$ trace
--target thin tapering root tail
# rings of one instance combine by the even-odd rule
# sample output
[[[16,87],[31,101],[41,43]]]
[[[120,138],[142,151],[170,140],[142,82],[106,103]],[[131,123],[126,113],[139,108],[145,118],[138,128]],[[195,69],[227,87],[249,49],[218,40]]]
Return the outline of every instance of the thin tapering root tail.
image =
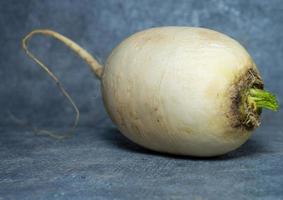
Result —
[[[26,35],[22,41],[22,46],[28,56],[34,61],[51,77],[58,87],[59,89],[62,93],[68,100],[70,102],[76,113],[76,117],[72,127],[70,131],[71,133],[77,126],[79,121],[80,115],[79,109],[77,107],[75,103],[71,97],[65,89],[55,74],[33,54],[28,50],[28,42],[33,36],[38,34],[50,36],[62,42],[71,49],[77,54],[89,65],[91,69],[97,77],[97,78],[101,79],[103,72],[103,67],[96,61],[97,60],[90,55],[87,51],[71,40],[64,36],[56,32],[49,30],[45,30],[39,29],[31,32],[27,35]],[[33,127],[33,129],[37,134],[42,135],[46,135],[50,136],[54,138],[61,139],[70,136],[70,134],[61,135],[63,134],[58,135],[54,133],[51,131],[45,130],[41,130]]]

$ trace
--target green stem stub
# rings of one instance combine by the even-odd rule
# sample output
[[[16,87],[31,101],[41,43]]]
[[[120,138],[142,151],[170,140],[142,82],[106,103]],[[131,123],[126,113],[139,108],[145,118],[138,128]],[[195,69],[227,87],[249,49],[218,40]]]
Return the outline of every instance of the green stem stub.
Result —
[[[247,92],[247,102],[249,106],[250,107],[254,110],[258,110],[260,108],[264,108],[269,109],[273,111],[277,111],[279,107],[279,105],[276,99],[275,95],[274,95],[269,92],[265,90],[253,88],[249,88]]]
[[[242,102],[240,107],[241,119],[243,125],[248,129],[252,129],[259,126],[260,124],[260,115],[262,108],[264,108],[269,109],[273,111],[277,111],[279,107],[278,103],[275,96],[266,90],[252,87],[253,88],[247,88],[242,94]]]
[[[260,118],[261,112],[263,108],[272,110],[273,111],[278,111],[279,105],[274,95],[264,89],[264,85],[262,80],[258,72],[255,68],[251,67],[245,72],[237,78],[234,84],[231,97],[232,98],[231,111],[235,117],[231,117],[231,123],[233,127],[239,128],[243,128],[247,130],[252,130],[260,125]]]

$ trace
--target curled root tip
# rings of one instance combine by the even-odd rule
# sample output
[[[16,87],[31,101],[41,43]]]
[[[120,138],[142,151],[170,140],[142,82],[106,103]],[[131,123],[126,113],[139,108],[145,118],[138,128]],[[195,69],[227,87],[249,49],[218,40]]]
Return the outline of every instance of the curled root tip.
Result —
[[[46,74],[52,78],[52,79],[56,84],[58,88],[61,92],[67,99],[70,103],[75,111],[76,115],[75,120],[69,132],[73,132],[73,131],[77,126],[79,122],[80,117],[80,113],[79,110],[74,101],[66,90],[61,83],[55,74],[32,53],[28,50],[28,42],[31,38],[33,35],[38,33],[52,36],[57,38],[53,35],[58,33],[48,30],[34,30],[24,37],[22,41],[22,47],[27,55],[29,57],[43,69]],[[36,134],[37,135],[45,135],[58,139],[63,139],[69,136],[66,134],[61,135],[57,134],[54,132],[46,130],[41,130],[37,128],[32,126],[32,128]]]

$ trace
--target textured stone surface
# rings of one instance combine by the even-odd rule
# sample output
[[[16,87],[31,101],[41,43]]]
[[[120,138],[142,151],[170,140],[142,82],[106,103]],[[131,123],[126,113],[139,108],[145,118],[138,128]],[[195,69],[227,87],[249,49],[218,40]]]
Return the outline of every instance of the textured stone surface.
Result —
[[[265,82],[266,88],[277,94],[282,105],[283,93],[283,69],[282,65],[283,53],[283,5],[281,0],[241,0],[235,1],[213,0],[209,1],[199,0],[141,0],[88,0],[72,1],[2,0],[0,4],[0,81],[0,199],[140,199],[283,199],[283,155],[282,110],[275,114],[268,111],[263,114],[263,126],[259,128],[253,138],[240,149],[223,157],[208,159],[199,159],[161,155],[143,149],[131,143],[118,132],[110,121],[103,107],[99,81],[93,78],[87,66],[75,55],[62,44],[52,39],[44,37],[35,37],[30,43],[31,48],[59,77],[77,103],[82,116],[77,134],[70,139],[60,141],[34,136],[29,129],[18,127],[9,113],[30,121],[35,125],[42,127],[55,128],[68,126],[74,118],[73,110],[48,77],[30,60],[26,57],[20,47],[21,40],[25,34],[36,28],[51,28],[69,37],[87,49],[103,63],[111,51],[119,42],[134,32],[154,26],[175,25],[201,26],[211,28],[226,33],[241,42],[248,50],[256,62]]]

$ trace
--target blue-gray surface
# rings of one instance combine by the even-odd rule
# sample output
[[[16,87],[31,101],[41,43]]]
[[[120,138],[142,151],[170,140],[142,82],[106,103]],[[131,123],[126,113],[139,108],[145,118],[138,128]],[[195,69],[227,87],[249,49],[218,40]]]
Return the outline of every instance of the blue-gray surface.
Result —
[[[203,26],[223,32],[239,40],[248,50],[258,65],[267,89],[277,94],[282,105],[283,93],[283,36],[283,4],[281,0],[198,1],[148,0],[87,0],[73,1],[1,0],[0,5],[0,67],[0,110],[0,199],[160,199],[283,199],[283,118],[282,109],[277,113],[263,112],[263,124],[256,132],[253,138],[238,150],[220,158],[202,159],[161,155],[143,149],[131,143],[121,135],[110,121],[104,109],[99,89],[100,85],[98,80],[94,79],[86,65],[63,45],[50,38],[36,36],[30,43],[31,49],[51,67],[60,78],[80,108],[82,116],[77,134],[72,138],[60,141],[33,135],[29,128],[19,127],[9,113],[31,121],[34,125],[54,129],[68,126],[75,116],[72,109],[47,76],[26,57],[20,47],[22,37],[34,28],[51,28],[71,38],[87,49],[103,62],[111,51],[122,39],[139,30],[155,26],[174,25]]]

